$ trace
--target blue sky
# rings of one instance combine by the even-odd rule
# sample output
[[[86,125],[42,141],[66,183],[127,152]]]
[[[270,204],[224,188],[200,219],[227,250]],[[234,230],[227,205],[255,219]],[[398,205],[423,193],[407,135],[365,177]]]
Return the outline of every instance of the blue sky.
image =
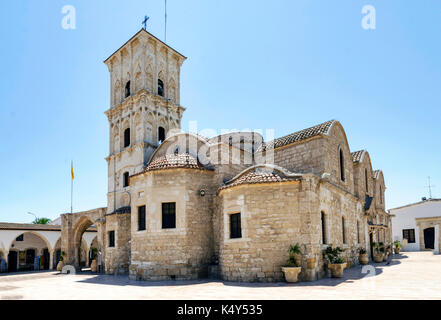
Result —
[[[421,196],[428,196],[427,177],[432,176],[433,197],[441,197],[441,40],[441,2],[436,0],[412,1],[305,0],[301,1],[168,0],[167,43],[189,58],[182,67],[181,86],[181,104],[187,108],[183,118],[183,130],[188,129],[188,121],[197,120],[199,129],[275,129],[275,136],[281,136],[332,119],[340,120],[346,131],[352,151],[366,149],[370,152],[374,169],[383,169],[386,181],[386,203],[389,208],[420,200]],[[29,222],[34,219],[27,212],[51,218],[70,210],[70,160],[74,161],[76,177],[74,187],[74,212],[106,205],[107,180],[108,124],[104,113],[109,107],[109,75],[103,61],[139,30],[145,13],[150,16],[148,30],[163,40],[164,33],[164,1],[52,0],[26,1],[3,1],[0,5],[1,68],[0,87],[0,221]],[[368,3],[376,7],[376,30],[363,30],[361,8]],[[63,5],[73,5],[76,9],[76,30],[64,30],[61,26]]]

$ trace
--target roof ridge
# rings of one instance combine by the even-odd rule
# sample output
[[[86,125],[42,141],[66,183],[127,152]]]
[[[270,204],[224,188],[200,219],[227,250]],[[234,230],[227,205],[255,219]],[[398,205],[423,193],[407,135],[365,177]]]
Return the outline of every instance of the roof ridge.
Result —
[[[333,119],[295,132],[272,140],[262,144],[257,151],[265,151],[269,145],[275,148],[281,147],[289,144],[307,139],[316,136],[325,134],[328,135],[331,128],[334,123],[338,122],[337,120]]]

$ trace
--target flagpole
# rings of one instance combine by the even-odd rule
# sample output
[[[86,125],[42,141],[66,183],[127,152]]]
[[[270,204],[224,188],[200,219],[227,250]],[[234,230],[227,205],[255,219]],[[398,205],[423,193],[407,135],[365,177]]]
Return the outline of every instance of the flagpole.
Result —
[[[72,175],[73,171],[73,159],[71,162],[71,215],[73,212],[73,173]]]

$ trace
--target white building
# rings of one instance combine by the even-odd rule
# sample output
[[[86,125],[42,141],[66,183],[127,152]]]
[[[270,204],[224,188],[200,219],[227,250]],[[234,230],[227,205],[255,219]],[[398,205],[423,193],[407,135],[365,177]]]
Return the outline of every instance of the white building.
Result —
[[[61,225],[59,217],[50,224],[46,225],[15,223],[8,223],[0,222],[0,272],[10,271],[11,272],[31,270],[53,270],[58,262],[61,251]],[[91,248],[97,248],[97,231],[95,226],[91,226],[83,235],[80,252],[82,265],[88,267]]]
[[[391,209],[388,211],[392,216],[392,228],[393,240],[399,240],[403,245],[403,251],[427,251],[431,250],[438,254],[441,243],[440,231],[441,219],[441,199],[423,199],[419,202]]]

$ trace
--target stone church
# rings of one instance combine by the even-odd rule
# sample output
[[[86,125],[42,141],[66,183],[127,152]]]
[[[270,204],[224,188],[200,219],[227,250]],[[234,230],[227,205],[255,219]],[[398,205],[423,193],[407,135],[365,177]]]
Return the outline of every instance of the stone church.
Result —
[[[102,253],[105,273],[127,273],[131,279],[150,280],[193,279],[211,277],[234,281],[283,281],[281,266],[286,262],[288,246],[299,242],[303,254],[301,280],[314,280],[326,275],[322,252],[328,245],[344,247],[344,256],[349,265],[357,263],[359,247],[365,247],[369,253],[372,241],[391,242],[391,221],[385,210],[385,184],[382,170],[373,170],[369,153],[365,150],[351,152],[344,129],[338,121],[333,120],[266,142],[258,132],[236,132],[207,138],[197,134],[181,132],[181,121],[185,108],[180,105],[180,68],[187,58],[145,30],[141,30],[104,61],[110,73],[110,108],[105,113],[109,121],[108,190],[108,207],[85,212],[62,215],[62,248],[66,253],[68,262],[75,265],[79,263],[78,252],[82,235],[91,225],[97,228],[99,249]]]

